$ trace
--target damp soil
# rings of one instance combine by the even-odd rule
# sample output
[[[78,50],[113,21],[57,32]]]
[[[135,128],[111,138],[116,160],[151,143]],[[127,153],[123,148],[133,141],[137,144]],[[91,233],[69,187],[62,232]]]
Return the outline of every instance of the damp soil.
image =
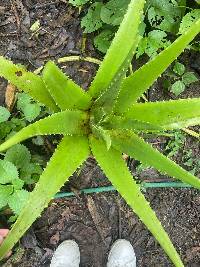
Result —
[[[168,267],[172,266],[165,254],[153,237],[138,218],[130,209],[116,192],[87,195],[78,195],[78,190],[82,188],[110,185],[108,181],[93,158],[89,158],[84,165],[80,173],[73,176],[69,184],[63,187],[63,191],[70,190],[76,192],[77,197],[59,199],[52,201],[49,206],[22,239],[14,251],[12,257],[1,266],[42,267],[49,266],[52,255],[57,246],[64,240],[69,239],[76,240],[79,245],[81,253],[81,267],[105,267],[109,250],[113,242],[119,238],[124,238],[130,241],[136,252],[138,267]],[[78,11],[68,4],[68,1],[20,0],[11,1],[7,0],[0,0],[0,53],[18,63],[25,64],[31,70],[38,68],[50,59],[55,60],[61,57],[72,55],[89,56],[101,59],[102,55],[98,54],[93,47],[90,35],[84,44],[84,37],[80,25],[80,15]],[[193,189],[148,189],[145,194],[168,233],[187,267],[200,267],[200,195],[198,191]],[[69,62],[60,65],[65,72],[86,90],[97,68],[95,64],[84,62]],[[187,52],[179,59],[186,65],[188,70],[194,71],[199,78],[200,72],[200,56],[194,52]],[[152,101],[175,98],[172,94],[163,89],[162,80],[158,80],[149,92],[148,99]],[[166,180],[170,178],[162,176],[153,169],[149,169],[139,174],[139,179],[145,181],[149,180],[153,181]],[[191,149],[194,157],[200,160],[200,143],[192,137],[187,137],[183,148]],[[188,88],[180,97],[200,97],[200,84],[197,82]],[[165,137],[150,140],[157,148],[164,151],[167,141]],[[4,104],[4,97],[7,83],[1,78],[0,83],[0,105]],[[136,169],[138,162],[128,158],[127,163],[132,173],[136,175]],[[31,25],[38,20],[40,21],[40,30],[34,34],[30,31]],[[175,160],[181,164],[181,150]]]

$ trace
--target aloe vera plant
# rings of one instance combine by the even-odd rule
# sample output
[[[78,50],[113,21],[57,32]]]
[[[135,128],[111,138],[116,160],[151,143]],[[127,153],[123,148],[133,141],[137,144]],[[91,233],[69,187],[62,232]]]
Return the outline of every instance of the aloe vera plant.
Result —
[[[145,0],[131,0],[125,16],[113,41],[89,89],[85,92],[71,80],[51,61],[46,64],[41,76],[28,72],[23,68],[0,56],[0,76],[4,77],[19,88],[27,92],[36,100],[48,107],[53,114],[26,127],[5,142],[0,145],[0,151],[6,150],[11,146],[36,135],[62,134],[63,138],[47,165],[29,199],[25,204],[16,222],[0,248],[0,258],[2,259],[6,254],[12,248],[41,213],[61,187],[84,161],[92,153],[106,175],[121,195],[148,228],[163,248],[175,266],[180,267],[184,266],[168,236],[128,169],[122,158],[122,153],[126,153],[145,164],[153,166],[159,171],[189,184],[196,188],[200,189],[200,179],[185,170],[155,149],[141,138],[142,133],[156,133],[163,131],[183,128],[200,124],[200,98],[150,103],[142,103],[138,101],[140,97],[181,53],[200,31],[200,20],[198,20],[170,46],[156,57],[132,74],[126,78],[126,73],[139,41],[138,28],[141,21]]]

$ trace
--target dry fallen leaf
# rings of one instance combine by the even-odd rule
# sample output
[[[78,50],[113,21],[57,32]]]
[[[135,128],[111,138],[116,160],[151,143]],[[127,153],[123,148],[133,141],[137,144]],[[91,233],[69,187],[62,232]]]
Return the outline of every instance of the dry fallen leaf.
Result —
[[[5,102],[6,106],[10,112],[11,111],[12,111],[13,108],[15,103],[15,99],[16,87],[13,85],[12,84],[8,84],[6,89],[5,98]]]

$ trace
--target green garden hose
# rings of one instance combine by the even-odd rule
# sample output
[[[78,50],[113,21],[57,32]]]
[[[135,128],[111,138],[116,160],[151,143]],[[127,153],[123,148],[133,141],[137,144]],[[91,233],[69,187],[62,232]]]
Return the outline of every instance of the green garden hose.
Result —
[[[181,182],[145,182],[141,183],[141,189],[152,188],[191,188],[193,187],[189,185]],[[112,192],[117,190],[112,186],[103,186],[105,187],[90,188],[82,189],[79,191],[80,193],[89,194],[95,193]],[[62,192],[57,194],[56,194],[54,198],[56,199],[60,198],[76,196],[73,192]]]

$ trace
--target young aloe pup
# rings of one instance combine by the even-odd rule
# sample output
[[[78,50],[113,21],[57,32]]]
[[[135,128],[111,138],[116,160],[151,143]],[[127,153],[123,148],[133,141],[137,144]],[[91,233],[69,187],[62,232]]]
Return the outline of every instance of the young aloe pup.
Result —
[[[0,56],[0,75],[27,93],[50,109],[54,114],[29,125],[23,129],[0,146],[0,151],[4,151],[11,146],[35,135],[62,134],[63,138],[46,167],[28,201],[24,206],[16,222],[0,248],[0,258],[2,259],[7,253],[12,248],[41,213],[61,187],[84,161],[92,153],[108,178],[122,196],[151,232],[163,248],[175,266],[180,267],[184,266],[179,256],[158,219],[143,195],[122,158],[122,152],[127,154],[145,164],[152,166],[161,172],[173,177],[200,189],[200,180],[163,155],[140,137],[142,133],[154,133],[167,130],[179,129],[200,124],[200,98],[188,99],[151,103],[139,103],[139,98],[180,54],[200,31],[200,19],[193,23],[189,30],[181,36],[163,52],[128,77],[126,77],[126,72],[137,47],[139,38],[138,31],[142,16],[145,0],[131,0],[126,14],[114,39],[87,93],[70,79],[52,62],[47,63],[41,76],[25,71],[23,67],[18,66]]]

